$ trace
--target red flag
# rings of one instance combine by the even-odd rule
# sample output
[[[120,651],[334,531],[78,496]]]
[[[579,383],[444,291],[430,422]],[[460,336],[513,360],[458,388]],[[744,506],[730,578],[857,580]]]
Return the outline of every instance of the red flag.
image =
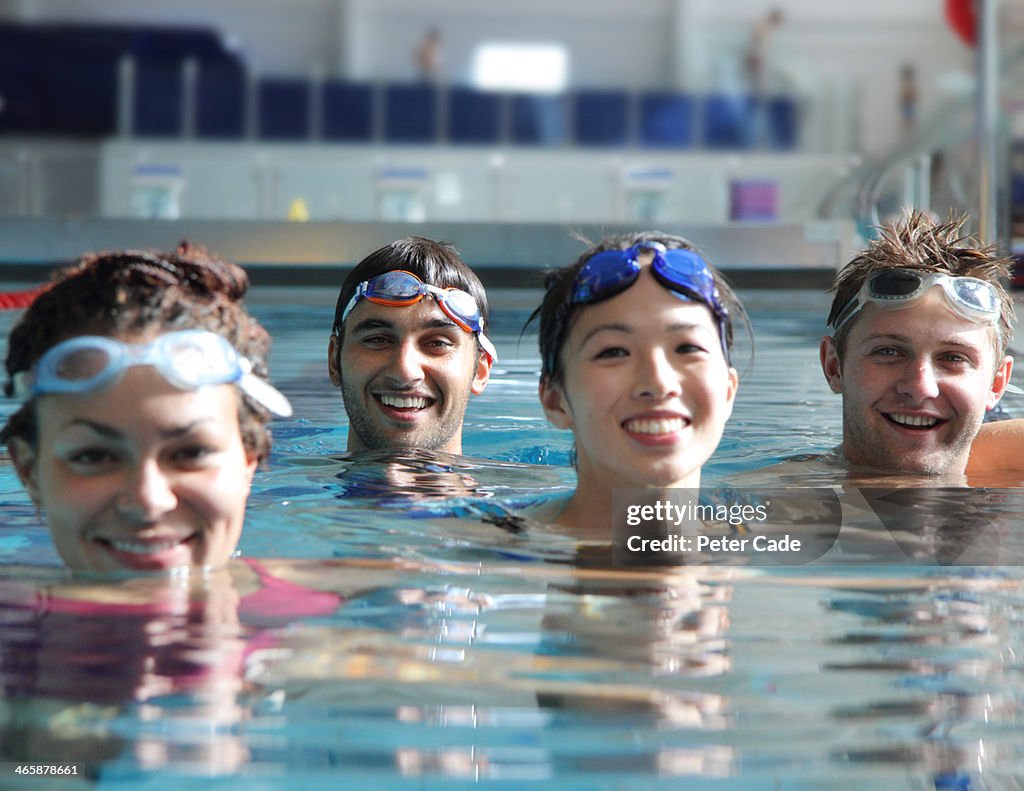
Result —
[[[975,46],[977,42],[977,25],[976,0],[946,0],[945,6],[946,16],[951,27],[964,42],[970,46]]]

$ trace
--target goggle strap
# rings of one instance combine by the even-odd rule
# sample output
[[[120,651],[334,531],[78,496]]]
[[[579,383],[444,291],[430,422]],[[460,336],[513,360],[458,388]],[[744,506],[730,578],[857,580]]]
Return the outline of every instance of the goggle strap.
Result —
[[[837,332],[860,310],[861,306],[860,300],[858,296],[854,296],[840,312],[832,324],[834,334]]]
[[[251,365],[248,365],[250,370],[246,371],[238,381],[239,388],[247,395],[274,415],[285,418],[293,416],[293,408],[285,395],[267,381],[251,373]]]
[[[365,292],[368,286],[368,281],[362,281],[358,286],[346,306],[342,314],[341,321],[342,325]]]
[[[485,353],[489,356],[492,363],[496,362],[498,358],[496,348],[482,330],[477,335],[480,344]]]
[[[13,396],[19,400],[26,401],[32,396],[32,391],[35,377],[31,371],[20,371],[12,375]]]
[[[732,366],[731,355],[728,344],[726,325],[725,319],[718,321],[720,340],[721,345],[727,365]]]
[[[688,301],[697,302],[704,305],[709,308],[718,319],[720,312],[723,316],[727,315],[724,306],[719,307],[717,304],[717,294],[712,295],[713,302],[696,290],[686,285],[666,279],[662,280],[658,278],[661,285],[668,290],[684,298]]]

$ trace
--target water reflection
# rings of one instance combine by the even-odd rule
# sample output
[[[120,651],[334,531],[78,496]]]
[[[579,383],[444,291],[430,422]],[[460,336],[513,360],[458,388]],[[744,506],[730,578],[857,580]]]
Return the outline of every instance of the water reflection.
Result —
[[[851,771],[882,776],[903,773],[910,786],[954,789],[1016,787],[1013,765],[1019,765],[1021,751],[1014,736],[1022,713],[1018,685],[1012,680],[1019,663],[1021,580],[1007,570],[965,569],[954,575],[883,576],[853,575],[848,577],[790,580],[823,587],[822,606],[837,628],[821,638],[821,686],[846,694],[832,694],[820,701],[832,732],[841,735],[827,750],[835,771]]]
[[[533,501],[547,489],[562,490],[572,477],[571,471],[554,467],[479,459],[423,449],[369,451],[333,456],[340,470],[332,472],[338,497],[349,499],[366,499],[384,507],[428,501],[492,498],[501,496],[504,503],[522,496]]]
[[[0,753],[5,761],[78,763],[87,775],[97,776],[103,762],[123,759],[126,751],[134,765],[147,771],[173,765],[207,775],[236,771],[248,759],[248,750],[235,729],[245,716],[238,700],[244,686],[243,669],[249,647],[238,613],[240,596],[230,575],[222,573],[205,578],[199,586],[193,579],[137,579],[112,587],[51,582],[38,585],[5,581],[0,592],[0,670],[5,696],[0,737]],[[125,716],[139,722],[134,737],[123,737],[117,724]]]
[[[444,780],[649,785],[661,778],[807,779],[842,778],[845,784],[930,786],[1007,776],[1022,758],[1016,728],[1022,715],[1019,677],[1024,596],[1014,570],[944,570],[774,569],[729,566],[660,568],[437,561],[277,561],[235,564],[228,573],[194,579],[134,580],[99,586],[32,572],[0,578],[1,747],[4,761],[75,761],[105,779],[161,772],[163,776],[287,777],[289,785],[346,782],[371,787],[395,782]]]
[[[1024,537],[1018,527],[1024,518],[1024,489],[977,489],[960,487],[904,488],[865,486],[846,491],[841,498],[847,510],[839,543],[857,561],[912,563],[945,566],[999,566],[1020,565],[1024,560]]]
[[[634,736],[641,743],[632,750],[559,757],[559,770],[575,773],[638,772],[647,775],[725,776],[734,773],[739,755],[731,745],[715,737],[728,731],[731,715],[730,697],[706,686],[706,680],[726,675],[732,670],[728,606],[732,590],[729,571],[685,569],[644,575],[615,571],[578,573],[570,585],[554,585],[542,622],[543,636],[539,654],[558,658],[545,678],[553,682],[566,659],[602,658],[618,668],[611,675],[596,669],[571,683],[549,683],[538,690],[538,705],[557,712],[563,720],[584,722],[595,717]]]
[[[725,675],[730,669],[727,608],[733,571],[639,573],[545,568],[504,569],[481,580],[462,564],[437,567],[432,578],[412,574],[405,584],[378,589],[348,600],[333,628],[288,641],[292,652],[282,661],[267,661],[251,680],[279,692],[291,723],[330,721],[332,730],[360,731],[360,752],[348,741],[325,748],[333,762],[350,767],[380,766],[387,761],[403,776],[514,779],[586,776],[594,772],[620,774],[729,774],[735,749],[706,736],[728,730],[729,696],[693,685]],[[449,578],[439,586],[437,571]]]
[[[340,556],[404,557],[417,559],[537,561],[547,559],[572,560],[575,544],[522,516],[522,507],[565,492],[572,469],[492,461],[419,449],[404,449],[343,454],[333,457],[287,457],[275,476],[275,486],[253,494],[250,504],[250,522],[258,529],[247,532],[242,543],[244,550],[263,556],[292,552],[305,557]]]

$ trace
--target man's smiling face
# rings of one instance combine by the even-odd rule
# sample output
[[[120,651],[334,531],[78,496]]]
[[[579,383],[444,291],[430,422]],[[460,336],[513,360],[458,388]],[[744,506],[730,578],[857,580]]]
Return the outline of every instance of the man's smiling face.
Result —
[[[462,425],[470,395],[484,392],[491,367],[487,357],[479,352],[476,336],[457,326],[429,296],[409,306],[385,306],[361,299],[346,319],[343,340],[332,336],[329,351],[329,370],[332,382],[340,387],[350,422],[348,451],[415,447],[461,454]]]
[[[961,317],[949,308],[940,289],[935,288],[911,306],[895,310],[881,310],[873,305],[866,306],[849,331],[841,362],[832,337],[822,340],[822,365],[832,390],[843,395],[843,450],[851,464],[886,470],[929,475],[957,475],[963,473],[972,444],[987,410],[995,406],[1009,381],[1012,358],[996,359],[994,328]]]

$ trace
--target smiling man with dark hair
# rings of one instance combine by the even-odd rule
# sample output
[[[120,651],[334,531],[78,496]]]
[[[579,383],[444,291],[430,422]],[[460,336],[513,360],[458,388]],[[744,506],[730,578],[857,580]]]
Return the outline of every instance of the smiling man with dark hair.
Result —
[[[347,447],[349,451],[398,448],[417,448],[459,454],[462,448],[462,429],[469,398],[485,391],[496,352],[485,332],[489,309],[483,285],[450,244],[412,236],[382,247],[364,258],[346,278],[339,294],[328,350],[328,369],[332,383],[341,390],[350,425]]]

